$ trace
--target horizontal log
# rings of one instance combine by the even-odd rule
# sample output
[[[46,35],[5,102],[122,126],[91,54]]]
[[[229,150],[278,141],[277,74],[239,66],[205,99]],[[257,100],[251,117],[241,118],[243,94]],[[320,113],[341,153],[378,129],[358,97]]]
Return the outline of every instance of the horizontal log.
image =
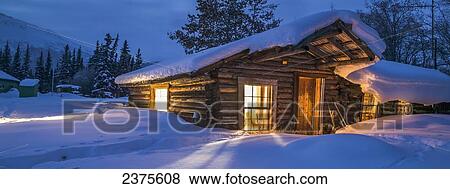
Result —
[[[201,91],[205,91],[205,86],[201,86],[197,85],[196,86],[180,87],[171,87],[169,88],[169,92],[184,92]]]
[[[207,98],[198,97],[184,98],[175,98],[171,97],[170,100],[170,102],[188,102],[201,103],[205,103],[205,105],[208,100]]]
[[[220,86],[219,88],[219,92],[222,93],[236,93],[238,92],[237,87],[228,87]]]
[[[277,98],[278,99],[292,99],[293,98],[293,94],[291,93],[278,93]]]
[[[203,109],[200,109],[196,107],[179,107],[171,106],[168,108],[170,112],[181,113],[185,112],[186,113],[192,112],[191,113],[195,112],[199,112],[201,114],[205,115],[207,114],[207,110]]]
[[[203,86],[211,84],[216,83],[216,80],[209,80],[207,81],[195,82],[183,84],[174,84],[170,86],[172,87],[182,87],[197,86]]]
[[[170,93],[170,96],[179,97],[206,97],[207,93],[206,91],[174,91]]]
[[[220,97],[219,95],[221,101],[238,101],[238,95],[234,93],[222,93],[221,95],[220,93]]]
[[[218,78],[218,79],[217,83],[220,84],[236,85],[237,83],[237,76],[233,78]]]
[[[219,72],[217,77],[220,78],[225,78],[223,79],[229,78],[230,79],[234,77],[234,74],[232,73],[223,72]]]

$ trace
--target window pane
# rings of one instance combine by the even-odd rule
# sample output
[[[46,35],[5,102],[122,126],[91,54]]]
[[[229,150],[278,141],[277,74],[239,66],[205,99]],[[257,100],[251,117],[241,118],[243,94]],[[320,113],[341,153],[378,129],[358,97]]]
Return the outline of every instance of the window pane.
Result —
[[[245,85],[244,90],[244,130],[254,130],[252,131],[261,130],[269,130],[271,125],[271,113],[272,87],[265,85]]]
[[[244,107],[252,107],[252,97],[244,97]]]
[[[243,96],[253,96],[252,93],[253,87],[250,85],[245,85],[244,88],[244,93],[245,95]]]

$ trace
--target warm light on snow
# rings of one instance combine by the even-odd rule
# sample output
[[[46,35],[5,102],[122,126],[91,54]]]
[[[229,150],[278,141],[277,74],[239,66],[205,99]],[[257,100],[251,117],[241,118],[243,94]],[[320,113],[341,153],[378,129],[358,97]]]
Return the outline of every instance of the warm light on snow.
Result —
[[[76,135],[62,135],[62,118],[60,111],[61,97],[56,95],[42,95],[31,99],[25,98],[0,97],[0,114],[6,118],[0,125],[0,167],[7,168],[173,168],[450,168],[449,146],[450,120],[449,115],[419,115],[403,116],[403,130],[394,130],[393,120],[399,120],[399,116],[380,118],[386,120],[385,130],[379,131],[372,126],[360,127],[356,124],[340,131],[345,134],[318,136],[307,136],[277,133],[258,135],[246,135],[223,129],[200,128],[190,124],[183,125],[176,121],[177,117],[171,113],[142,110],[139,125],[134,131],[123,134],[109,135],[98,131],[94,125],[91,116],[75,125]],[[127,118],[124,111],[108,111],[108,119],[117,123]],[[157,121],[160,125],[158,133],[149,134],[147,125],[156,118],[157,112],[160,116]],[[187,131],[195,131],[187,133],[177,131],[170,127],[169,122],[175,123],[177,127]],[[63,98],[81,98],[74,95],[68,95]],[[36,106],[40,108],[29,108]]]
[[[9,123],[18,123],[34,121],[46,121],[59,120],[63,120],[64,118],[64,116],[52,116],[48,117],[32,118],[0,118],[0,124]]]

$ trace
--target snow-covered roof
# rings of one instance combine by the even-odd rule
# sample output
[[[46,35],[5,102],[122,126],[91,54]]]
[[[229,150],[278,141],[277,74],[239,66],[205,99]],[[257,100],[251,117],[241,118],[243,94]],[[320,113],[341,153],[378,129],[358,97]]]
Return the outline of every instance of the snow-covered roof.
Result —
[[[36,86],[39,82],[39,80],[37,79],[25,79],[21,81],[20,82],[19,86],[29,87]]]
[[[64,84],[60,84],[62,85],[57,85],[56,88],[69,88],[77,90],[81,88],[80,86],[74,85]]]
[[[373,65],[356,71],[346,76],[342,76],[352,82],[361,85],[363,91],[374,95],[379,101],[384,102],[395,100],[402,100],[413,103],[430,104],[434,104],[442,102],[450,102],[450,76],[447,75],[437,70],[430,69],[394,62],[382,60]]]
[[[323,12],[304,17],[290,23],[231,43],[221,46],[213,48],[177,59],[160,62],[126,74],[121,75],[116,78],[115,82],[119,84],[125,84],[158,79],[184,73],[190,73],[209,65],[248,49],[251,53],[267,49],[278,46],[282,47],[290,45],[295,45],[299,43],[315,32],[332,24],[339,20],[352,25],[352,29],[353,33],[363,40],[374,53],[381,57],[386,47],[384,41],[380,38],[378,33],[361,21],[357,13],[351,11],[341,10]]]
[[[0,70],[0,79],[7,80],[15,81],[19,82],[20,81],[16,78]]]

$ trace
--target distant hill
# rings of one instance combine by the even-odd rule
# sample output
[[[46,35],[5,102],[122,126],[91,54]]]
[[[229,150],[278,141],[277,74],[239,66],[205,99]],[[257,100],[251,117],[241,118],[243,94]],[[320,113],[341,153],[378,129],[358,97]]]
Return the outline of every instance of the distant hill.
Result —
[[[75,39],[70,38],[56,33],[50,30],[31,24],[0,13],[0,44],[2,48],[8,40],[13,54],[18,44],[20,44],[23,51],[28,43],[31,47],[32,61],[32,65],[35,65],[36,59],[39,55],[41,50],[46,54],[47,50],[50,50],[53,58],[53,62],[55,66],[57,60],[61,57],[64,47],[67,43],[71,49],[81,47],[83,56],[86,63],[90,55],[95,47],[91,47],[91,46]]]

